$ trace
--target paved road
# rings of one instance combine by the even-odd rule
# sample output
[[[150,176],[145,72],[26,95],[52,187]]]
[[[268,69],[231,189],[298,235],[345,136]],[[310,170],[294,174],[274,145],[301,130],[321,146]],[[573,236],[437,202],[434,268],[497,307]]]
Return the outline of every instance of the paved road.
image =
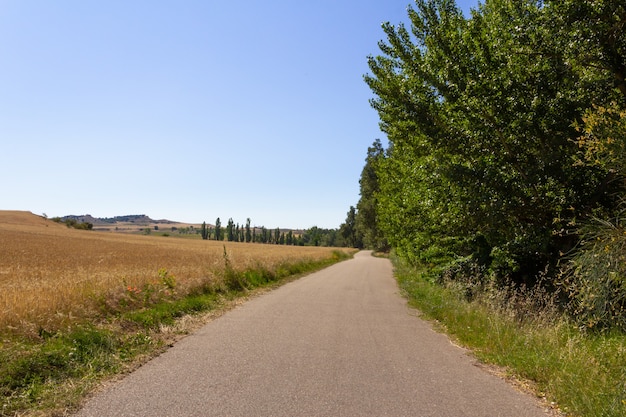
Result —
[[[222,316],[89,401],[78,416],[322,416],[535,417],[547,415],[534,398],[519,392],[502,380],[480,369],[472,358],[416,316],[399,294],[389,261],[371,257],[369,252],[360,252],[355,258],[310,275],[250,301]]]

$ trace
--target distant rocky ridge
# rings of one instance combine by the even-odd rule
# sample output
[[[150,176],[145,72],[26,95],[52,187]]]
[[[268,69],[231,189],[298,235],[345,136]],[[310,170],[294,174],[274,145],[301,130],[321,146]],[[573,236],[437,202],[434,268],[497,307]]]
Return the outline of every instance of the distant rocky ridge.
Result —
[[[122,223],[127,224],[133,224],[139,226],[144,226],[158,224],[177,224],[178,222],[163,219],[161,220],[155,220],[144,214],[136,215],[131,215],[117,216],[109,218],[98,218],[94,217],[89,214],[84,215],[69,215],[61,217],[61,221],[74,220],[80,223],[90,223],[96,226],[103,226]]]

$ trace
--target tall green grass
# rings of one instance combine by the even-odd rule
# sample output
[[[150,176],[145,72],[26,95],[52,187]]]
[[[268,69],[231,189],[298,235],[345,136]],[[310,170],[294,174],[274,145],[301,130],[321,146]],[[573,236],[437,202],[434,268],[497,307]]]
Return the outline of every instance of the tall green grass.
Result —
[[[557,404],[561,410],[572,416],[597,417],[626,417],[626,335],[620,332],[588,333],[576,327],[564,316],[550,310],[526,308],[521,313],[505,307],[484,297],[474,297],[470,302],[463,292],[442,286],[429,278],[427,272],[410,268],[395,259],[397,281],[406,294],[411,305],[417,308],[427,317],[438,322],[444,329],[462,344],[471,349],[479,360],[502,367],[508,374],[531,382],[537,395]]]

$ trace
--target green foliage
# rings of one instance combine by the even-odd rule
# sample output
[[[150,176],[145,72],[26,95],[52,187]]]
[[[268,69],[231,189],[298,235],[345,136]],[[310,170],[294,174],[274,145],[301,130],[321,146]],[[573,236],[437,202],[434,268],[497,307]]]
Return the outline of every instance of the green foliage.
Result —
[[[362,246],[378,251],[388,251],[389,247],[388,243],[380,227],[377,212],[380,189],[377,170],[378,164],[385,158],[385,152],[381,141],[377,139],[372,146],[368,148],[368,152],[365,165],[362,171],[359,182],[360,186],[360,198],[356,208],[355,226],[357,235],[361,237],[362,241]]]
[[[347,214],[346,221],[340,227],[340,232],[345,242],[346,246],[356,248],[362,248],[363,246],[362,236],[359,230],[356,225],[356,221],[357,215],[355,207],[351,206]]]
[[[223,251],[224,269],[224,273],[223,280],[226,290],[238,291],[242,291],[247,289],[248,284],[246,281],[245,276],[239,273],[233,268],[230,260],[225,245]]]
[[[583,240],[580,247],[565,266],[560,284],[569,297],[569,310],[581,328],[590,329],[605,329],[613,327],[626,331],[626,227],[626,216],[624,210],[625,199],[623,192],[620,196],[621,204],[613,215],[606,211],[598,213],[599,217],[584,223],[581,229]],[[582,166],[599,167],[609,173],[607,180],[623,185],[626,172],[626,112],[614,102],[606,107],[597,106],[586,111],[581,124],[575,125],[581,135],[578,139],[580,150],[580,157],[576,162]]]
[[[58,223],[65,223],[68,228],[72,228],[80,230],[92,230],[93,228],[93,224],[89,222],[80,222],[75,219],[71,218],[67,218],[64,220],[58,217],[54,217],[56,218],[52,218],[52,220]]]
[[[575,127],[580,134],[578,138],[578,145],[581,152],[577,164],[600,168],[611,173],[610,180],[619,180],[623,181],[626,174],[626,110],[615,101],[605,106],[596,106],[586,111],[582,118],[582,123],[575,123]]]
[[[564,273],[561,285],[568,294],[570,301],[569,307],[572,314],[582,328],[591,329],[603,329],[614,327],[626,332],[626,218],[622,215],[612,222],[598,220],[590,225],[581,249],[574,256]]]
[[[119,360],[113,355],[121,349],[129,349],[124,340],[119,339],[110,331],[83,324],[65,333],[48,334],[43,331],[44,339],[40,342],[26,341],[16,350],[11,351],[0,349],[0,395],[3,399],[0,414],[5,415],[21,414],[20,411],[43,406],[54,407],[59,401],[54,392],[54,386],[70,379],[82,380],[80,385],[84,385],[90,381],[83,379],[86,374],[106,375],[119,369]]]
[[[297,243],[302,246],[329,246],[340,247],[345,246],[345,242],[341,239],[339,231],[335,229],[325,229],[314,226],[304,231]]]
[[[208,240],[209,238],[210,233],[210,229],[207,227],[206,222],[203,222],[200,231],[200,233],[203,240]]]
[[[126,309],[131,308],[138,308],[142,306],[148,306],[166,300],[175,298],[176,294],[176,278],[168,272],[164,267],[158,270],[158,279],[152,282],[147,283],[140,287],[129,285],[124,280],[124,296],[120,301],[121,305]],[[110,306],[103,306],[104,310],[111,310],[115,311],[117,309]]]
[[[608,0],[585,1],[575,0],[549,0],[555,27],[561,28],[559,33],[563,42],[563,51],[573,63],[583,70],[588,70],[592,74],[599,70],[612,78],[613,83],[606,87],[614,87],[622,94],[622,98],[626,98],[626,7],[623,2]]]
[[[144,328],[154,330],[163,325],[170,325],[174,324],[175,320],[185,315],[209,310],[214,307],[218,302],[216,297],[209,294],[196,294],[181,299],[164,302],[164,301],[156,303],[147,308],[127,312],[122,315],[124,319],[139,325]]]
[[[220,218],[218,217],[216,220],[215,224],[215,228],[214,232],[215,240],[219,241],[223,240],[223,237]]]
[[[253,241],[252,237],[251,228],[251,222],[250,218],[247,218],[246,222],[245,231],[245,242],[247,242],[248,243]]]
[[[225,240],[239,242],[284,245],[337,247],[353,246],[351,247],[362,247],[360,231],[356,227],[356,210],[352,206],[346,223],[341,225],[339,229],[324,229],[314,226],[301,232],[290,230],[285,231],[278,227],[274,229],[269,229],[264,226],[252,227],[250,217],[246,221],[245,226],[237,224],[230,217],[224,233],[219,217],[217,218],[214,232],[206,228],[207,237],[213,235],[216,240]],[[206,226],[204,222],[199,232],[202,236]]]
[[[229,218],[226,229],[226,236],[228,241],[234,241],[235,239],[235,227],[234,222],[232,218]]]
[[[412,262],[442,267],[469,256],[487,268],[497,281],[533,285],[540,271],[555,272],[561,253],[568,253],[577,243],[575,224],[601,210],[612,210],[617,183],[607,181],[608,169],[572,163],[579,152],[575,139],[578,135],[574,121],[581,119],[584,109],[616,98],[610,91],[613,73],[572,63],[571,27],[554,25],[555,14],[559,9],[550,2],[497,0],[486,1],[467,19],[450,0],[419,0],[409,10],[410,26],[383,24],[387,40],[379,44],[382,55],[369,58],[370,74],[364,78],[376,96],[371,105],[379,112],[382,130],[387,134],[390,145],[386,151],[374,149],[376,224],[399,254]],[[367,196],[362,205],[371,204],[371,197]]]
[[[160,278],[161,283],[167,291],[174,292],[176,287],[176,282],[175,277],[168,272],[165,268],[161,268],[158,272],[159,280]]]
[[[29,387],[36,383],[42,383],[47,380],[61,378],[74,375],[78,367],[88,364],[95,365],[96,360],[99,367],[107,367],[107,360],[100,357],[111,352],[117,345],[110,332],[90,327],[80,327],[67,334],[50,335],[42,345],[35,351],[18,359],[7,362],[3,362],[0,382],[0,386],[5,390],[5,394],[12,390]]]

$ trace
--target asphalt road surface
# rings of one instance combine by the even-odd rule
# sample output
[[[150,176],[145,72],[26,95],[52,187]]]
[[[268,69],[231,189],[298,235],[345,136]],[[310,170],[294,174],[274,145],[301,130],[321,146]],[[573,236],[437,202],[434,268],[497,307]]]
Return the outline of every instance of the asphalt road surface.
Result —
[[[307,276],[247,302],[208,324],[147,364],[89,400],[77,416],[322,416],[535,417],[548,415],[534,397],[520,392],[503,380],[483,370],[466,351],[456,346],[445,336],[434,331],[429,324],[421,320],[400,295],[388,260],[371,257],[369,252],[360,252],[352,259]]]

